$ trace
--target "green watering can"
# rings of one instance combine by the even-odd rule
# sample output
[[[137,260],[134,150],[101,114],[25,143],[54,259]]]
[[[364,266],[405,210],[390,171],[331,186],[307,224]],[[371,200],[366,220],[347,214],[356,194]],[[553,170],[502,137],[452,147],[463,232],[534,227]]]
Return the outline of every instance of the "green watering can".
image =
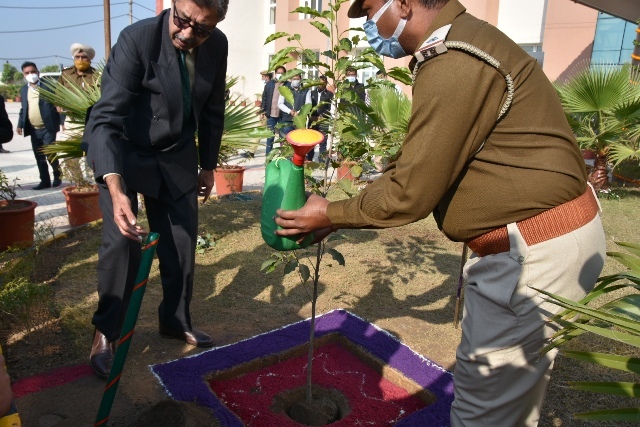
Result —
[[[261,230],[264,241],[271,247],[280,251],[286,251],[304,248],[310,245],[314,238],[312,234],[306,237],[299,245],[296,241],[298,236],[285,237],[276,235],[275,231],[282,228],[275,223],[274,218],[278,209],[289,210],[295,210],[301,208],[306,203],[306,197],[304,181],[304,162],[306,154],[318,144],[324,140],[324,136],[321,132],[311,129],[296,129],[287,134],[286,139],[293,146],[294,152],[293,161],[283,158],[275,159],[267,165],[265,175],[265,184],[263,194],[261,218]]]

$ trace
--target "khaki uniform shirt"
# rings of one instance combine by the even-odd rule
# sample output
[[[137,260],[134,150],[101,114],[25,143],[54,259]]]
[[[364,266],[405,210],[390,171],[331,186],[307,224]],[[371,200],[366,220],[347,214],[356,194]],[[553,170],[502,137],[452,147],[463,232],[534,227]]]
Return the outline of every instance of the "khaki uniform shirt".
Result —
[[[506,98],[506,82],[498,71],[470,54],[453,49],[427,60],[417,71],[413,88],[412,113],[407,134],[399,158],[387,168],[382,176],[364,189],[356,198],[329,203],[327,213],[333,225],[341,228],[392,227],[404,225],[426,217],[433,212],[438,225],[449,238],[456,241],[466,241],[509,223],[525,219],[580,196],[586,189],[585,166],[555,90],[536,61],[498,29],[466,13],[464,7],[456,0],[451,0],[438,14],[424,35],[424,40],[443,25],[452,24],[446,41],[463,41],[478,47],[498,60],[513,78],[515,86],[513,103],[503,118],[496,123],[500,109]]]
[[[78,73],[75,67],[70,67],[63,70],[59,79],[59,83],[63,86],[68,88],[72,87],[69,82],[70,81],[74,82],[78,87],[83,88],[87,85],[93,85],[97,78],[97,74],[95,74],[95,70],[92,66],[84,72],[82,76],[78,74]]]

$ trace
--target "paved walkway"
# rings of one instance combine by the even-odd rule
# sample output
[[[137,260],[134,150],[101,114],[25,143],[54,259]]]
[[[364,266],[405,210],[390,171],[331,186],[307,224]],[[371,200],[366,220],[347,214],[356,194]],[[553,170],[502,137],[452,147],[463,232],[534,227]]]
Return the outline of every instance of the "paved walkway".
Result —
[[[17,177],[19,186],[17,190],[18,198],[32,200],[38,203],[35,213],[37,222],[36,227],[40,225],[52,230],[55,234],[59,234],[71,228],[69,224],[64,197],[60,190],[70,183],[63,178],[63,183],[61,187],[42,190],[32,190],[33,187],[39,183],[39,176],[30,142],[30,137],[24,137],[14,133],[14,137],[12,141],[3,145],[3,148],[10,151],[10,153],[0,153],[0,169],[8,176],[10,183]],[[247,168],[244,177],[243,191],[263,189],[264,183],[264,149],[260,148],[254,159],[247,159],[242,165]],[[20,103],[6,102],[5,107],[15,130],[17,126]]]

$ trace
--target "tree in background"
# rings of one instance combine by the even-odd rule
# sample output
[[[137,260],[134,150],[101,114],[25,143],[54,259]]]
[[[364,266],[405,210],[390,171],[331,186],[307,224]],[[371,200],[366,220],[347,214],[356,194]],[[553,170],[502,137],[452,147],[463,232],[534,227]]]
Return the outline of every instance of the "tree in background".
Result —
[[[41,68],[40,71],[41,72],[56,72],[60,71],[60,66],[56,64],[51,64],[53,65],[47,65]]]
[[[22,79],[22,74],[16,67],[12,65],[7,61],[3,66],[2,74],[0,78],[0,82],[1,81],[6,84],[13,84],[17,82],[16,77],[19,72],[20,77],[18,81]]]

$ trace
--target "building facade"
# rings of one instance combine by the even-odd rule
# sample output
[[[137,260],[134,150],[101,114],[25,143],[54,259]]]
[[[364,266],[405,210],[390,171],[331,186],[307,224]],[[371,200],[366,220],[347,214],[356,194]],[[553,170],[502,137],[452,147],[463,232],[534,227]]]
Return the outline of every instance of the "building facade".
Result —
[[[571,0],[460,0],[470,13],[492,24],[505,33],[538,61],[551,81],[562,81],[576,71],[598,63],[630,63],[637,23],[610,16]],[[229,38],[229,51],[228,74],[241,78],[231,92],[252,101],[263,91],[259,72],[267,68],[273,54],[284,47],[297,45],[283,37],[265,45],[264,41],[271,33],[280,32],[300,35],[305,48],[312,50],[318,55],[329,48],[329,39],[309,24],[309,16],[289,12],[300,6],[305,6],[321,11],[328,7],[330,0],[231,0],[227,18],[218,26]],[[348,3],[344,3],[336,20],[341,31],[362,26],[365,18],[351,19],[347,18]],[[408,65],[410,57],[396,60],[385,57],[384,62],[386,68]],[[319,71],[300,62],[291,65],[305,70],[308,76],[316,76]],[[358,80],[364,82],[375,74],[375,69],[359,70]],[[170,7],[173,0],[157,0],[157,11]],[[357,48],[363,49],[369,45],[364,40]],[[405,92],[410,93],[409,88],[404,88]]]

